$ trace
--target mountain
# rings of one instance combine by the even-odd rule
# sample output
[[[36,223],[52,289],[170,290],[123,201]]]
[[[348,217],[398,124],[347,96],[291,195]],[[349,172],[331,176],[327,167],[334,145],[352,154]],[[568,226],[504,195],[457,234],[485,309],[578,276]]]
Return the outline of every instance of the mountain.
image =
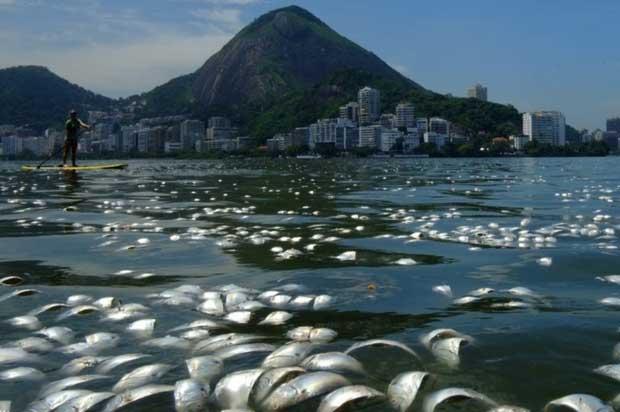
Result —
[[[0,69],[0,124],[28,125],[40,131],[54,124],[61,124],[67,116],[69,110],[73,109],[83,112],[90,110],[107,109],[113,104],[113,100],[89,91],[58,76],[45,67],[35,66],[19,66],[4,69]]]
[[[172,80],[141,96],[147,103],[143,115],[157,115],[184,112],[204,118],[214,115],[226,115],[242,127],[242,131],[263,141],[275,133],[288,131],[295,127],[309,124],[318,118],[337,115],[339,106],[356,98],[358,89],[367,85],[381,89],[383,111],[393,111],[396,104],[404,100],[412,101],[420,115],[445,117],[461,126],[468,134],[475,136],[482,132],[502,134],[517,132],[521,120],[518,111],[512,107],[471,99],[455,98],[434,93],[396,71],[375,55],[339,34],[309,12],[296,5],[272,11],[260,17],[243,29],[218,52],[211,57],[195,72]]]

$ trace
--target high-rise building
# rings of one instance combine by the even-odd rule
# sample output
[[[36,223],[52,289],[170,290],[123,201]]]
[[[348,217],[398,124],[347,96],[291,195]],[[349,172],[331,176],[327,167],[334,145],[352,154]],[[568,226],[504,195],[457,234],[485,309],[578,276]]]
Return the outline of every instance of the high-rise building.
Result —
[[[203,121],[197,120],[187,120],[182,122],[180,126],[180,139],[182,150],[192,150],[195,148],[196,142],[205,138],[205,125]],[[227,126],[230,126],[229,122]]]
[[[437,117],[432,117],[429,121],[428,127],[428,131],[431,132],[448,137],[450,133],[450,124],[447,120]]]
[[[616,118],[611,118],[607,119],[607,131],[610,132],[616,132],[620,133],[620,117],[614,117]]]
[[[213,117],[209,118],[208,123],[208,128],[229,128],[231,127],[231,123],[229,119],[225,117],[217,116],[218,117]]]
[[[359,104],[356,102],[350,102],[345,105],[340,107],[339,112],[339,117],[342,119],[347,119],[355,123],[359,123],[359,113],[360,115]]]
[[[528,136],[532,140],[536,140],[541,143],[545,143],[553,145],[565,145],[566,141],[565,126],[565,118],[562,113],[555,111],[539,111],[541,112],[523,113],[523,135]]]
[[[315,146],[320,143],[336,143],[336,128],[338,124],[338,119],[320,119],[315,123],[310,126],[310,136],[309,145],[312,150]]]
[[[478,99],[483,101],[487,101],[488,99],[488,92],[487,88],[482,85],[478,83],[473,86],[467,90],[467,95],[469,98],[473,98]]]
[[[396,106],[396,127],[401,128],[412,128],[416,127],[415,110],[413,104],[409,103],[401,103]]]
[[[381,111],[380,96],[380,91],[369,87],[365,87],[358,91],[358,98],[360,123],[363,125],[369,124],[379,119]]]
[[[375,148],[381,141],[382,126],[378,125],[371,125],[369,126],[364,126],[359,128],[359,140],[358,147],[368,147]]]

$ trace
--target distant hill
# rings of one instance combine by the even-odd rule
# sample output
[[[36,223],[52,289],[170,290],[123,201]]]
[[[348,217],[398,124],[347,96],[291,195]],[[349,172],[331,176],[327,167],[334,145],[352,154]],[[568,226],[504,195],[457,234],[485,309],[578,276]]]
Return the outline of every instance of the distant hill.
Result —
[[[226,115],[242,126],[243,131],[264,140],[276,133],[313,122],[320,116],[333,116],[337,114],[337,107],[356,97],[357,89],[367,85],[381,88],[384,112],[392,111],[400,100],[409,100],[416,104],[418,113],[429,115],[442,115],[460,125],[473,136],[479,132],[500,133],[517,131],[521,122],[518,111],[511,107],[469,99],[447,97],[428,90],[396,71],[375,55],[337,33],[308,11],[296,6],[292,6],[272,11],[260,17],[242,30],[195,72],[175,79],[141,96],[147,101],[145,114],[151,115],[187,112],[205,118],[212,115]]]
[[[42,130],[54,124],[61,124],[67,116],[69,110],[73,109],[83,112],[90,110],[109,108],[113,104],[113,100],[94,93],[72,83],[58,76],[45,67],[35,66],[19,66],[0,70],[0,124],[29,125],[38,130]]]

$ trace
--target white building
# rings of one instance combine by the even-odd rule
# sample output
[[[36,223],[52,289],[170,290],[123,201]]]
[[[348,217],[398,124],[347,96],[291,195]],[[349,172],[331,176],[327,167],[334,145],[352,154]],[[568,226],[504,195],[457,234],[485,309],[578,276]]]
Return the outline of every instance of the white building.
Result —
[[[420,136],[417,128],[409,128],[406,133],[404,137],[403,146],[403,152],[411,152],[420,145]]]
[[[429,121],[428,127],[428,131],[442,135],[447,138],[450,134],[450,124],[447,120],[437,117],[432,117]]]
[[[364,87],[363,89],[359,90],[358,95],[359,112],[360,122],[363,126],[369,124],[379,119],[381,113],[380,96],[380,91],[369,87]]]
[[[383,152],[389,152],[393,150],[395,145],[396,145],[398,140],[402,137],[402,133],[395,129],[387,129],[383,128],[381,132],[380,139],[380,144],[378,145],[378,149]]]
[[[478,83],[473,86],[467,90],[467,95],[469,98],[473,98],[478,99],[483,101],[487,101],[488,99],[488,92],[487,87],[484,86]]]
[[[339,108],[339,117],[342,119],[347,119],[355,123],[359,123],[359,112],[360,114],[359,105],[357,102],[351,102]]]
[[[124,126],[121,128],[122,142],[122,149],[121,147],[122,152],[127,153],[137,150],[138,142],[138,128],[135,126]]]
[[[203,121],[197,120],[184,120],[180,125],[180,138],[181,146],[182,150],[193,150],[197,141],[205,138],[205,125]]]
[[[511,145],[515,150],[520,151],[524,150],[525,146],[530,140],[529,136],[520,136],[512,135],[514,136],[509,136],[509,140],[511,144]]]
[[[433,144],[438,148],[436,149],[441,149],[447,143],[448,137],[445,135],[434,132],[426,132],[424,135],[424,142]]]
[[[339,119],[320,119],[315,123],[309,126],[310,132],[309,147],[313,150],[317,144],[322,143],[336,143],[336,129],[338,125]]]
[[[401,128],[412,128],[416,127],[415,111],[415,107],[410,103],[401,103],[396,106],[396,127]]]
[[[538,111],[540,112],[523,113],[523,135],[528,136],[532,140],[536,140],[541,143],[545,143],[553,145],[565,145],[566,141],[565,130],[565,118],[562,113],[555,111]]]
[[[428,131],[429,131],[428,126],[429,126],[427,118],[417,118],[416,121],[417,130],[421,136]]]
[[[358,147],[370,147],[375,148],[379,144],[381,139],[382,127],[379,125],[372,125],[368,126],[363,126],[359,128],[359,140]]]

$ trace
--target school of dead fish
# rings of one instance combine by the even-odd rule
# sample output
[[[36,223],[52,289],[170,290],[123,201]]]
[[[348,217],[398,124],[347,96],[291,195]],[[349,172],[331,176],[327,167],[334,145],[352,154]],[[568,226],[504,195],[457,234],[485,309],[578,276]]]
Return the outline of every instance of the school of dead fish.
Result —
[[[310,294],[300,285],[285,285],[274,290],[260,291],[231,284],[207,290],[195,285],[184,285],[146,296],[148,303],[126,303],[117,298],[71,295],[63,302],[52,302],[3,321],[24,333],[23,339],[0,343],[0,382],[30,382],[40,388],[37,396],[26,405],[24,411],[115,411],[152,397],[168,396],[177,411],[282,411],[313,401],[318,412],[334,412],[359,405],[375,404],[401,412],[415,409],[430,412],[447,402],[470,400],[475,410],[494,412],[525,412],[524,407],[504,405],[473,389],[456,387],[434,388],[432,374],[424,369],[424,356],[430,356],[450,367],[459,368],[462,347],[476,343],[473,337],[449,328],[436,329],[420,336],[420,350],[396,341],[381,339],[358,342],[341,351],[326,350],[326,345],[337,340],[338,332],[327,328],[304,326],[288,329],[283,345],[260,333],[261,328],[285,324],[301,311],[320,311],[334,305],[332,296]],[[553,249],[562,238],[592,238],[599,249],[617,249],[616,227],[610,222],[611,216],[597,209],[591,219],[578,214],[570,221],[534,228],[529,218],[522,219],[519,225],[503,227],[496,223],[472,226],[462,225],[447,231],[436,228],[442,222],[461,218],[461,214],[455,207],[442,214],[421,215],[414,209],[383,208],[378,216],[387,221],[405,225],[412,231],[409,235],[375,234],[378,239],[396,239],[409,243],[427,240],[467,244],[472,252],[484,247],[532,249]],[[332,215],[333,219],[354,222],[354,227],[329,228],[320,222],[307,227],[317,233],[306,238],[286,235],[286,227],[261,225],[247,226],[221,225],[205,229],[195,226],[168,236],[171,242],[217,239],[217,245],[226,251],[244,243],[255,246],[278,243],[269,249],[275,261],[287,261],[320,251],[321,245],[366,231],[364,214]],[[449,305],[486,307],[492,309],[518,309],[549,305],[545,297],[523,286],[499,290],[484,286],[457,297],[449,284],[437,284],[431,290],[446,299]],[[415,363],[417,369],[399,374],[381,388],[364,385],[371,373],[355,355],[364,350],[381,351],[385,346],[400,350]],[[105,224],[100,247],[110,247],[122,252],[149,247],[151,240],[145,236],[122,246],[115,232],[163,233],[157,219],[149,217],[143,222]],[[579,412],[606,412],[620,406],[620,397],[607,402],[586,394],[570,394],[546,403],[545,412],[562,407]],[[0,295],[1,306],[42,292],[26,286],[27,278],[11,274],[0,280],[5,291]],[[161,304],[169,310],[192,311],[197,319],[168,330],[160,330],[151,308]],[[154,197],[152,206],[139,206],[130,201],[105,201],[97,206],[105,214],[120,213],[131,214],[147,210],[167,214]],[[249,205],[241,207],[206,207],[191,216],[191,222],[215,216],[238,215],[242,220],[255,213],[257,207]],[[593,198],[613,204],[613,198],[602,188],[588,188],[574,192],[555,194],[563,202],[582,202]],[[179,352],[186,358],[184,364],[174,364],[139,351],[140,347]],[[620,365],[610,364],[598,367],[592,372],[620,381]],[[73,317],[93,317],[92,331],[73,330],[69,327]],[[7,203],[24,206],[18,213],[46,208],[44,200],[28,202],[15,198]],[[360,251],[350,250],[328,257],[344,263],[354,263],[360,259]],[[305,205],[299,210],[280,210],[278,216],[320,216]],[[18,227],[35,228],[46,223],[43,217],[16,220]],[[98,232],[100,228],[75,222],[69,225],[75,232]],[[133,342],[132,351],[112,356],[105,353],[127,342]],[[114,275],[145,279],[157,275],[123,270]],[[419,264],[412,257],[400,257],[391,264],[407,266]],[[600,282],[620,284],[620,274],[597,277]],[[231,366],[247,357],[256,363],[230,372]],[[554,258],[540,255],[535,262],[544,268],[552,265]],[[620,306],[620,298],[610,297],[599,300],[602,305]],[[61,354],[63,363],[50,365],[47,354]],[[12,400],[0,401],[0,412],[11,412]],[[37,186],[21,187],[10,190],[16,196]],[[620,343],[613,351],[612,359],[620,362]],[[231,332],[232,326],[248,328],[243,332]],[[78,211],[78,206],[66,206],[65,212]],[[181,375],[173,385],[165,378]],[[116,325],[114,332],[105,330],[110,323]],[[275,190],[261,187],[262,192],[269,193]],[[464,194],[477,195],[479,188]],[[2,186],[2,192],[9,192],[9,186]],[[271,313],[258,318],[267,309]]]

